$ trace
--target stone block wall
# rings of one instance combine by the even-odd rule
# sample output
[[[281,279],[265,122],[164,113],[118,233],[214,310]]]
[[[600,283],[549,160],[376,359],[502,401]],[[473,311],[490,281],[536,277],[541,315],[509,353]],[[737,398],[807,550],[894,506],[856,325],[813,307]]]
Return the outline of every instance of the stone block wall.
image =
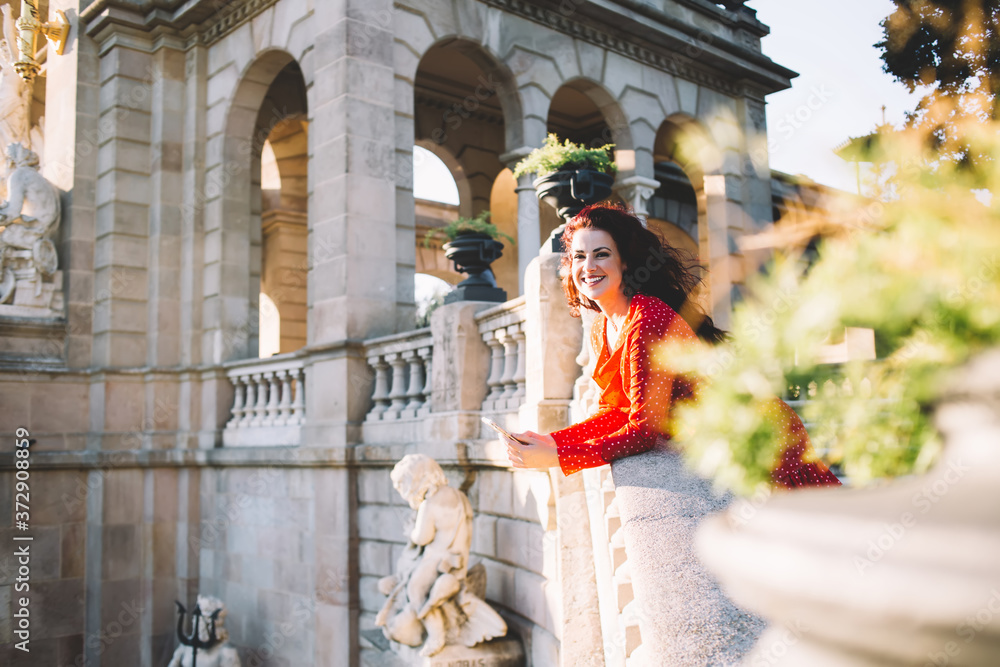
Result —
[[[192,552],[197,554],[201,576],[200,593],[215,595],[226,603],[228,611],[226,626],[232,643],[239,648],[243,665],[302,664],[334,664],[319,662],[315,653],[316,588],[317,584],[315,484],[316,470],[294,467],[225,467],[206,470],[201,479],[202,530],[200,536],[191,541]]]

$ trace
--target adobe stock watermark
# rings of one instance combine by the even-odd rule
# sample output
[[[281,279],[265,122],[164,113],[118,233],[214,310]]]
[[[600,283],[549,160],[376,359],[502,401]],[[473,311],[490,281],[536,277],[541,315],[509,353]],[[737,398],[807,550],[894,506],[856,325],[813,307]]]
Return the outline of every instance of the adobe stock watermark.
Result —
[[[140,618],[144,610],[134,599],[129,602],[121,604],[121,609],[116,617],[105,625],[97,634],[86,638],[86,647],[93,650],[98,658]],[[77,655],[73,665],[77,667],[83,667],[94,664],[85,652]]]
[[[748,663],[749,667],[768,667],[778,664],[788,653],[790,648],[800,642],[803,636],[809,632],[810,628],[799,619],[785,623],[783,629],[772,628],[766,637],[774,637],[766,646],[761,642],[756,646]]]
[[[908,529],[917,524],[920,516],[925,515],[958,483],[971,468],[962,464],[960,460],[949,460],[940,478],[926,484],[912,497],[911,503],[917,512],[906,511],[902,513],[896,522],[885,524],[884,529],[878,537],[869,541],[865,557],[854,556],[854,566],[863,577],[867,570],[880,560],[903,539]]]
[[[989,626],[1000,611],[1000,590],[993,587],[990,591],[991,596],[984,605],[975,614],[968,616],[956,626],[955,633],[959,638],[964,639],[963,644],[967,645],[973,641],[977,634]],[[928,661],[924,663],[924,667],[944,667],[950,664],[952,659],[957,657],[961,654],[963,646],[956,641],[949,641],[944,644],[941,651],[927,653]]]

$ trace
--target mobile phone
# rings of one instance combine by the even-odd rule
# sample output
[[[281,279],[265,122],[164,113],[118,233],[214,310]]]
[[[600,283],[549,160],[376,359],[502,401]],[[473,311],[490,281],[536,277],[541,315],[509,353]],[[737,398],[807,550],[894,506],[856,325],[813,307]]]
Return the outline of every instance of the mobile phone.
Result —
[[[526,446],[531,446],[530,444],[520,439],[515,437],[510,434],[498,424],[490,418],[483,416],[485,417],[481,417],[482,421],[501,435],[514,441]]]

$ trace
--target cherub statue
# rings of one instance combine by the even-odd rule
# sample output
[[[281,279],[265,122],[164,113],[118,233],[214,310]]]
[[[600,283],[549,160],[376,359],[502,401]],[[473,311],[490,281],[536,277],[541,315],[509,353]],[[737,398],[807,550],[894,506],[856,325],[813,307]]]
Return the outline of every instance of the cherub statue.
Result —
[[[199,648],[197,654],[197,667],[242,667],[236,648],[228,643],[228,632],[224,625],[227,612],[224,604],[218,597],[198,595],[197,604],[201,611],[198,626],[198,636],[201,641],[206,642],[210,639],[209,627],[211,615],[218,610],[219,614],[216,618],[215,624],[216,636],[219,641],[216,645],[208,649]],[[190,646],[181,645],[176,648],[168,667],[192,667],[192,650]]]
[[[7,201],[0,203],[0,274],[0,303],[6,302],[14,290],[14,278],[12,269],[34,269],[36,277],[36,289],[40,282],[40,277],[54,274],[58,264],[58,259],[52,239],[58,228],[61,211],[59,192],[38,171],[39,160],[37,154],[17,142],[7,147]]]
[[[425,454],[409,454],[397,463],[390,475],[395,488],[416,512],[409,526],[409,543],[397,562],[397,574],[382,578],[378,584],[380,592],[389,597],[374,621],[388,639],[413,647],[423,645],[419,655],[426,657],[435,655],[447,644],[461,644],[471,647],[483,641],[507,634],[506,622],[482,599],[485,589],[485,570],[481,564],[469,571],[468,562],[471,543],[473,514],[470,503],[464,493],[449,486],[440,465]]]

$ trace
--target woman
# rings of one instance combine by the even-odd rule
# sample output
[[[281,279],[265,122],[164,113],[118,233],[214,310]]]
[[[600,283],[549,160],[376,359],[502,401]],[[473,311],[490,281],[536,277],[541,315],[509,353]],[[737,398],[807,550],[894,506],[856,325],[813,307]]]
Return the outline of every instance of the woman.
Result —
[[[588,207],[567,224],[563,235],[564,251],[561,268],[564,291],[573,314],[578,317],[580,307],[601,312],[592,325],[591,342],[597,361],[593,377],[601,389],[598,412],[581,422],[544,436],[530,431],[513,435],[529,445],[507,440],[508,454],[515,468],[547,468],[559,465],[566,476],[584,468],[600,466],[622,457],[647,451],[671,435],[664,429],[673,402],[692,396],[693,382],[654,365],[649,354],[652,345],[667,340],[694,342],[696,333],[680,312],[697,328],[697,337],[716,344],[726,335],[687,298],[699,282],[692,265],[629,212],[621,207],[600,204]],[[813,458],[805,429],[795,412],[777,397],[764,408],[781,435],[781,457],[771,476],[775,485],[787,488],[809,485],[840,485],[839,480],[820,462],[805,463],[805,457]]]

